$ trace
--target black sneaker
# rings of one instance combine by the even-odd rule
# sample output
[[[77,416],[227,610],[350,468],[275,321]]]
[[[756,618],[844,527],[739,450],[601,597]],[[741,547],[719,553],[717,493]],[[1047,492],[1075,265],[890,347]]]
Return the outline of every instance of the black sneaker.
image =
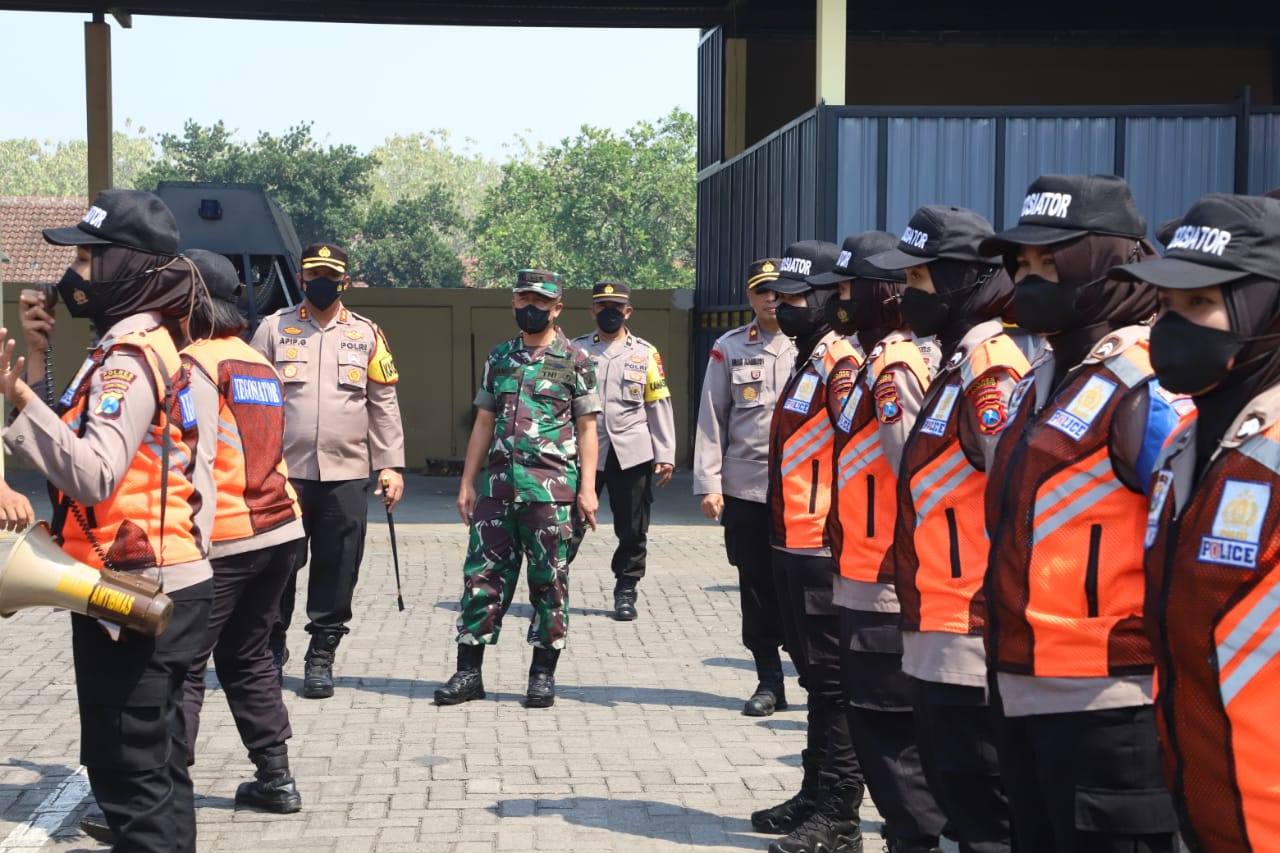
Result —
[[[819,811],[814,813],[803,823],[786,836],[772,843],[768,849],[770,853],[863,853],[862,837],[859,821],[834,818]]]

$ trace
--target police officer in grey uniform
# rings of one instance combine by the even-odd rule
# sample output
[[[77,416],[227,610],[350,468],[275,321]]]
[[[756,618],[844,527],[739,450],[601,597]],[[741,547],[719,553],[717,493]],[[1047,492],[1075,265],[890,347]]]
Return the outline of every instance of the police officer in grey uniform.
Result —
[[[772,571],[767,496],[767,467],[770,426],[779,390],[787,383],[797,355],[792,341],[780,332],[775,314],[779,301],[770,286],[779,276],[780,259],[766,258],[754,261],[748,269],[747,297],[756,319],[721,336],[711,348],[702,387],[694,449],[693,493],[702,497],[701,508],[706,517],[720,521],[724,528],[726,553],[730,563],[738,568],[742,613],[742,640],[754,658],[759,682],[755,692],[744,705],[743,715],[764,717],[787,707],[780,653],[784,638],[781,613]]]
[[[572,341],[594,360],[603,410],[598,417],[599,467],[596,483],[597,494],[606,489],[619,543],[612,560],[615,618],[624,622],[636,619],[636,584],[645,574],[646,544],[655,475],[660,488],[670,481],[674,467],[675,447],[674,416],[661,358],[655,346],[627,330],[625,323],[632,313],[629,286],[622,282],[599,282],[593,286],[591,311],[598,329]],[[586,529],[578,523],[569,554],[574,555]]]
[[[345,250],[332,244],[314,243],[303,249],[299,279],[305,295],[303,303],[278,311],[261,322],[251,345],[273,363],[282,380],[285,398],[285,460],[301,507],[305,532],[298,568],[305,562],[306,542],[310,542],[310,571],[307,600],[309,642],[302,694],[309,699],[333,696],[332,667],[336,649],[351,617],[351,603],[364,548],[370,468],[378,472],[376,493],[390,510],[403,494],[404,439],[395,386],[398,376],[384,333],[370,320],[347,309],[338,296],[350,284]],[[296,573],[282,594],[280,621],[272,638],[272,648],[282,668],[286,656],[284,637],[294,610]]]

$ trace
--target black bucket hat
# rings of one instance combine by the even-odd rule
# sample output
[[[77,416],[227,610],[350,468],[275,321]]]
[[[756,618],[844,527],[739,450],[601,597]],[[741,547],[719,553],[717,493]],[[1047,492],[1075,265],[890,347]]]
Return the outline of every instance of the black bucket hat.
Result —
[[[1139,239],[1146,235],[1146,222],[1139,212],[1130,188],[1124,180],[1114,175],[1097,174],[1093,175],[1045,175],[1036,179],[1028,189],[1017,225],[982,241],[979,250],[986,255],[1002,255],[1015,250],[1020,245],[1051,245],[1075,239],[1090,233]]]
[[[1108,273],[1114,278],[1149,282],[1159,287],[1175,289],[1191,289],[1219,285],[1249,276],[1258,276],[1271,280],[1280,280],[1280,201],[1264,197],[1226,194],[1205,194],[1190,208],[1168,241],[1166,254],[1161,259],[1115,267]]]
[[[928,205],[920,208],[913,214],[896,248],[874,255],[867,259],[873,266],[883,270],[899,270],[931,263],[944,258],[972,262],[992,264],[998,263],[998,259],[984,255],[979,248],[982,242],[993,235],[993,228],[985,218],[972,210],[954,206]]]

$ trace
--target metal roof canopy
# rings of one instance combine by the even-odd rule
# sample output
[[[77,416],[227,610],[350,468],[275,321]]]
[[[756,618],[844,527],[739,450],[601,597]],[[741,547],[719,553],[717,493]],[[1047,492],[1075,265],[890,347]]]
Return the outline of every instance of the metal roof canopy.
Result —
[[[724,28],[726,36],[813,34],[816,23],[815,0],[559,0],[549,3],[514,0],[203,0],[87,2],[83,0],[0,0],[0,10],[15,10],[112,15],[126,28],[132,15],[144,15],[262,20],[430,25],[649,28]],[[1253,31],[1274,27],[1280,18],[1280,9],[1250,0],[1222,0],[1196,14],[1177,14],[1168,3],[1145,0],[1123,3],[1028,4],[1023,0],[996,0],[978,6],[946,0],[916,0],[910,3],[887,3],[882,0],[849,0],[848,19],[851,32],[911,32],[938,36],[947,31],[1022,32],[1060,32],[1066,29],[1102,33],[1129,30],[1140,32],[1181,32],[1201,37],[1212,31]]]

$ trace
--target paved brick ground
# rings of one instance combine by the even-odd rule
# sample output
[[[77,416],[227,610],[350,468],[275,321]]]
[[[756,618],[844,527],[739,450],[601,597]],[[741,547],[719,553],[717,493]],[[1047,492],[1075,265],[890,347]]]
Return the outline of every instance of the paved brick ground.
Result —
[[[798,754],[804,738],[804,703],[764,720],[740,716],[741,702],[755,684],[750,659],[740,645],[736,574],[724,561],[720,528],[702,521],[683,481],[660,493],[651,539],[649,575],[641,585],[639,621],[612,622],[608,558],[615,541],[608,527],[588,538],[571,575],[572,633],[558,673],[558,700],[551,710],[522,708],[529,654],[524,638],[529,612],[522,583],[501,641],[485,660],[486,700],[446,709],[433,706],[430,695],[454,669],[453,625],[467,530],[449,519],[454,482],[411,477],[412,498],[397,511],[397,534],[407,611],[396,611],[388,531],[380,510],[374,509],[351,635],[339,649],[336,696],[322,701],[300,699],[301,654],[287,667],[285,689],[295,733],[289,747],[305,806],[300,814],[283,817],[233,809],[234,787],[252,771],[220,692],[213,688],[206,703],[195,766],[200,851],[380,851],[589,851],[762,850],[772,839],[750,832],[749,812],[787,798],[799,784]],[[67,616],[33,609],[0,624],[0,839],[10,836],[77,766],[78,737]],[[5,849],[102,850],[76,830],[72,812],[44,846]],[[878,819],[869,801],[864,811],[868,851],[879,851]],[[296,654],[306,644],[299,626],[289,639]]]

